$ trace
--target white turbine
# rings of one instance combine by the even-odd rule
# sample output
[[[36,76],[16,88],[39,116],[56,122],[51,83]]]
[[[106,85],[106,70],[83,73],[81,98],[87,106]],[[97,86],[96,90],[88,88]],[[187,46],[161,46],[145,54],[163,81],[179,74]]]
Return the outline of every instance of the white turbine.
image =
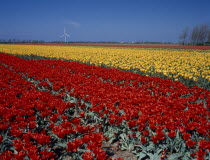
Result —
[[[67,34],[65,28],[64,29],[64,34],[61,36],[59,37],[64,37],[65,41],[66,44],[66,42],[67,37],[69,37],[71,36]]]

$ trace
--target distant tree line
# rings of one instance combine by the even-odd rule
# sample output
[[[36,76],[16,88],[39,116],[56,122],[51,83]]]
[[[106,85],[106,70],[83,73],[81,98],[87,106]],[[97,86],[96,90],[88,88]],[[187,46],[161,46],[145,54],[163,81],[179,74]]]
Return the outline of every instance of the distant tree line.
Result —
[[[45,43],[45,41],[41,40],[24,40],[10,39],[6,40],[0,39],[0,43],[5,44],[14,44],[18,43],[16,44],[22,43],[20,44],[24,43],[22,44],[27,43],[37,44],[40,43]]]
[[[188,27],[184,28],[179,36],[179,42],[184,45],[210,45],[210,25],[204,24],[200,24],[202,25],[197,25],[195,26],[190,30]]]
[[[52,41],[36,40],[24,40],[10,39],[6,40],[4,39],[0,39],[0,43],[3,44],[39,44],[48,43],[57,44],[72,43],[120,43],[118,42],[100,42],[84,41],[78,41],[74,42],[74,41],[69,42],[59,41]]]
[[[68,42],[60,41],[52,41],[36,40],[24,40],[10,39],[6,40],[0,39],[0,44],[58,44],[75,43],[87,43],[85,44],[92,43],[90,44],[94,43],[109,44],[172,44],[172,42],[162,42],[146,41],[141,41],[129,42],[123,41],[125,42],[113,41],[101,41],[97,42],[93,41],[72,41]]]

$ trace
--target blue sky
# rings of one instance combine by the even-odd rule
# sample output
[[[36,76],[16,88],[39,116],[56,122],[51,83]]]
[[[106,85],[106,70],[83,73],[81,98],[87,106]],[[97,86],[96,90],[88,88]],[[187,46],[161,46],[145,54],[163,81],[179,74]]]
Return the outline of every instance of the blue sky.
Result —
[[[186,27],[191,28],[196,25],[205,23],[210,24],[210,0],[1,0],[0,7],[0,39],[6,39],[13,38],[21,40],[40,40],[51,41],[64,40],[60,37],[63,33],[64,26],[66,29],[67,33],[71,35],[70,41],[141,41],[177,42],[180,32]]]

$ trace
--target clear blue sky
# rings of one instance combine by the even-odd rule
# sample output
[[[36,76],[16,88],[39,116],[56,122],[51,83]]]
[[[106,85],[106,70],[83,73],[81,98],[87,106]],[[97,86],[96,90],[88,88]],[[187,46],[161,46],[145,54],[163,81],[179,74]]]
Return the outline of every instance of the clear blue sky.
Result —
[[[196,25],[206,23],[210,24],[210,0],[1,0],[0,7],[0,39],[6,39],[13,38],[21,40],[42,40],[49,41],[64,40],[58,36],[63,34],[64,27],[66,27],[67,33],[71,35],[71,39],[67,40],[72,41],[144,41],[177,42],[180,32],[187,26],[191,28]]]

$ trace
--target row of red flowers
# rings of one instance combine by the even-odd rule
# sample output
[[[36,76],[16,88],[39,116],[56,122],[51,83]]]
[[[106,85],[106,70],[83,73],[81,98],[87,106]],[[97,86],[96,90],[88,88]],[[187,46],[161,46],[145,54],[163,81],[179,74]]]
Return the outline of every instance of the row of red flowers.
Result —
[[[2,63],[0,66],[1,81],[0,82],[1,87],[0,92],[0,146],[0,159],[8,160],[15,159],[19,160],[27,158],[35,160],[36,159],[56,159],[61,157],[62,154],[65,159],[65,151],[67,157],[69,152],[71,156],[73,152],[78,152],[77,148],[86,148],[89,152],[81,152],[83,159],[89,160],[95,157],[98,159],[106,159],[106,153],[101,148],[102,142],[104,138],[103,134],[97,131],[98,126],[94,124],[83,125],[83,122],[85,118],[83,113],[80,113],[76,118],[68,109],[76,107],[82,107],[82,104],[68,103],[64,102],[63,100],[52,95],[47,92],[39,91],[36,88],[32,83],[27,81],[19,74],[12,70],[6,65]]]
[[[1,63],[7,65],[7,69],[11,69],[16,75],[23,75],[27,80],[33,82],[30,87],[44,88],[46,96],[47,102],[51,102],[51,97],[60,102],[56,110],[45,109],[49,106],[37,103],[33,112],[42,117],[50,117],[49,121],[53,122],[63,114],[68,117],[62,120],[68,122],[69,118],[65,112],[72,105],[65,107],[60,103],[67,104],[67,102],[63,102],[61,98],[65,98],[67,94],[78,99],[80,105],[81,101],[90,102],[91,106],[89,109],[84,103],[79,106],[81,115],[86,117],[86,113],[93,112],[102,119],[107,121],[103,123],[103,129],[98,129],[105,134],[107,128],[115,126],[120,127],[125,122],[131,132],[129,138],[139,139],[139,143],[148,146],[151,140],[155,145],[161,143],[169,138],[174,138],[179,134],[185,142],[188,148],[193,151],[202,158],[210,151],[210,145],[208,137],[210,128],[209,124],[210,92],[197,87],[188,88],[179,82],[173,82],[170,80],[165,80],[158,78],[141,76],[134,73],[121,71],[116,69],[109,69],[67,61],[33,60],[29,61],[3,54],[1,54]],[[57,134],[61,139],[68,136],[69,134],[74,135],[76,134],[75,130],[70,129],[72,125],[57,126],[52,124],[50,130]],[[78,147],[83,143],[76,139],[69,143],[68,151],[76,152]],[[16,86],[11,88],[16,95],[22,95],[20,88]],[[115,141],[119,139],[121,132],[119,131],[114,133]],[[29,97],[22,99],[22,96],[18,98],[22,100],[19,104],[28,102]],[[94,155],[98,155],[103,157],[105,152],[96,152],[95,150]],[[10,81],[13,83],[17,81],[17,77],[13,77]],[[8,87],[7,85],[2,92],[7,93],[11,93],[6,90]],[[91,128],[84,129],[81,133],[90,131]],[[48,93],[57,93],[56,98]],[[72,122],[75,126],[77,123],[80,127],[80,122]],[[7,98],[12,95],[6,94],[3,98]],[[25,89],[25,88],[26,80],[21,87]],[[15,129],[9,129],[11,132],[18,129],[14,127]],[[44,134],[40,132],[39,134],[50,135],[49,133]],[[29,92],[31,97],[34,92]],[[195,133],[200,138],[194,137]],[[11,117],[4,119],[9,121]],[[9,106],[14,106],[13,102]],[[35,139],[37,143],[41,141]],[[138,132],[140,136],[135,135]],[[7,103],[4,108],[8,107]],[[0,117],[4,118],[5,114]],[[41,96],[37,94],[37,98]],[[47,136],[43,138],[47,140]],[[97,148],[101,148],[99,144]],[[76,146],[71,149],[71,146]],[[103,137],[102,132],[100,135]],[[108,137],[109,139],[114,137]]]

